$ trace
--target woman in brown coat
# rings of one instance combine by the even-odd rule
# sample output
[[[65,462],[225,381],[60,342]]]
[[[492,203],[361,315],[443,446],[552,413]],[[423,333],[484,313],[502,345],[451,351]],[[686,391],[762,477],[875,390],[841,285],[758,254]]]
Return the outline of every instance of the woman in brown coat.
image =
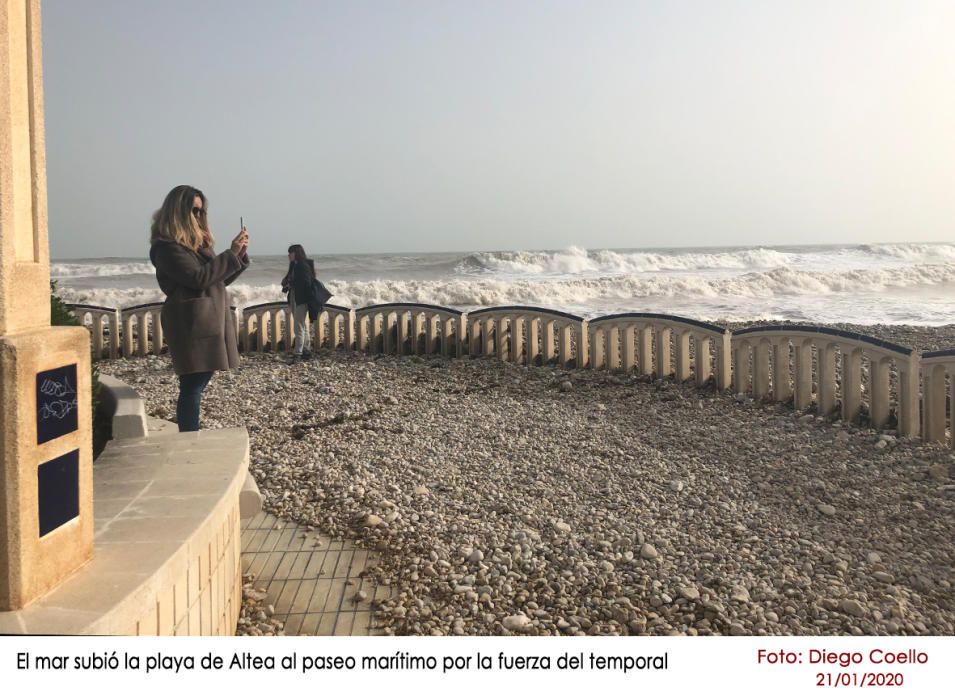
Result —
[[[214,371],[236,368],[239,361],[234,323],[225,287],[237,278],[250,263],[247,254],[249,238],[245,228],[234,238],[229,249],[217,256],[213,250],[214,240],[208,223],[207,200],[201,190],[183,185],[171,190],[152,220],[150,258],[156,269],[157,281],[167,297],[163,306],[161,319],[174,370],[179,377],[180,391],[177,406],[177,422],[181,432],[198,430],[201,396]]]

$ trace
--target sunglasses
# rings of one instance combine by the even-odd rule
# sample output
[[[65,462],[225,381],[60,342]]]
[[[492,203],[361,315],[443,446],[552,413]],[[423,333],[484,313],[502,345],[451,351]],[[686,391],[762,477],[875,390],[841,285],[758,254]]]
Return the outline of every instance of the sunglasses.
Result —
[[[199,207],[195,207],[192,209],[192,213],[196,218],[200,218],[200,217],[205,215],[205,210]]]

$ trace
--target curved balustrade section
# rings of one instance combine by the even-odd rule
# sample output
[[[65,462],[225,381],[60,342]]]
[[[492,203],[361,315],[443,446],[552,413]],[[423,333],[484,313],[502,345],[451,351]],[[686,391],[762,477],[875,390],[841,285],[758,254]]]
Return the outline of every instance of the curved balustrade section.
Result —
[[[91,345],[93,359],[117,359],[120,355],[120,312],[116,309],[91,305],[71,304],[67,307],[85,328],[91,332]]]
[[[283,348],[287,349],[291,348],[292,335],[293,331],[289,304],[281,302],[272,302],[249,306],[244,309],[239,337],[239,346],[241,351],[276,352]]]
[[[820,326],[769,325],[735,331],[732,336],[735,364],[735,390],[739,393],[747,393],[758,399],[792,400],[795,408],[806,409],[815,402],[817,413],[828,416],[840,405],[842,418],[848,422],[857,418],[867,397],[870,422],[876,428],[883,428],[890,417],[893,396],[900,435],[919,435],[919,352],[869,336]]]
[[[440,354],[446,357],[460,357],[462,353],[462,333],[464,315],[461,311],[447,307],[418,303],[396,304],[389,303],[372,305],[355,310],[355,348],[360,351],[402,355],[427,355]]]
[[[589,366],[593,369],[621,370],[629,373],[636,367],[641,375],[672,376],[678,381],[686,381],[693,377],[698,386],[705,385],[712,377],[720,390],[731,386],[731,332],[723,327],[674,315],[643,313],[619,313],[600,317],[589,321]]]
[[[503,306],[489,308],[467,313],[465,318],[469,351],[470,356],[495,356],[500,359],[529,365],[539,363],[548,364],[556,361],[562,367],[587,367],[587,322],[584,318],[565,312],[530,306]]]
[[[326,304],[317,319],[312,330],[313,336],[313,348],[321,348],[349,350],[354,348],[355,340],[355,318],[356,312],[349,308],[330,304]]]
[[[145,356],[149,354],[160,354],[164,346],[163,331],[161,321],[162,303],[147,303],[123,309],[120,313],[123,356]]]

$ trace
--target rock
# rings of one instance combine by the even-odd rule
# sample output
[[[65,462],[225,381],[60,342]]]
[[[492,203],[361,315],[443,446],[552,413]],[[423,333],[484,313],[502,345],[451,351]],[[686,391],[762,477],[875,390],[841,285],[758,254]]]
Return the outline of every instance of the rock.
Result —
[[[380,526],[384,524],[384,520],[380,517],[376,515],[372,514],[367,514],[363,520],[363,525],[367,527],[375,527]]]
[[[821,503],[816,505],[818,511],[823,514],[827,516],[831,516],[835,515],[836,511],[835,507],[829,504]]]
[[[695,587],[689,586],[679,588],[679,595],[684,598],[688,600],[693,601],[698,600],[700,596],[699,590]]]
[[[474,549],[467,557],[467,561],[471,563],[478,563],[484,560],[484,554],[482,550],[478,549]]]
[[[560,392],[568,392],[573,389],[573,385],[570,381],[566,380],[560,383],[559,388]]]
[[[873,572],[872,577],[876,580],[880,582],[890,584],[894,582],[894,576],[887,572],[881,571]]]
[[[525,631],[530,627],[531,623],[530,619],[522,613],[505,617],[502,622],[504,629],[515,632]]]
[[[421,485],[414,487],[414,495],[421,496],[427,495],[431,492],[426,486]]]
[[[553,526],[555,531],[560,534],[565,535],[569,534],[572,529],[570,525],[562,521],[557,521]]]
[[[640,556],[644,559],[650,560],[654,560],[658,557],[658,553],[654,546],[649,543],[644,543],[640,550]]]
[[[866,615],[866,609],[857,601],[849,599],[845,599],[839,602],[839,609],[847,614],[858,617],[862,617]]]
[[[745,587],[737,585],[732,588],[730,596],[730,599],[737,602],[746,603],[750,602],[750,593]]]

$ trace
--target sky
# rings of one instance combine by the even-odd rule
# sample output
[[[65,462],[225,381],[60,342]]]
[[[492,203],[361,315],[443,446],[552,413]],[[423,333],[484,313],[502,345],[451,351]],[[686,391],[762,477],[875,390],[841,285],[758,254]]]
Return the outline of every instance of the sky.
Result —
[[[214,233],[222,246],[237,233],[241,215],[250,231],[252,252],[278,255],[296,241],[315,254],[629,247],[955,241],[955,3],[945,0],[903,1],[698,2],[466,0],[413,1],[197,0],[43,0],[44,80],[51,257],[146,257],[150,217],[174,185],[191,183],[207,193]]]

